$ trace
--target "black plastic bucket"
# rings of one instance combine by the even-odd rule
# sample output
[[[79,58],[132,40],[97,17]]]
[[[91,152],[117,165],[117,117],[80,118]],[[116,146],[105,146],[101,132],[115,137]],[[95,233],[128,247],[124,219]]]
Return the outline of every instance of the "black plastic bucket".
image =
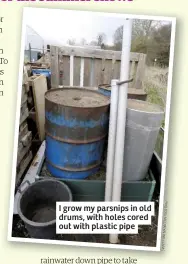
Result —
[[[51,179],[43,179],[31,184],[27,181],[28,186],[22,192],[20,188],[20,196],[18,202],[18,213],[21,219],[22,219],[29,234],[31,238],[47,239],[51,239],[55,238],[56,234],[56,202],[72,201],[72,194],[68,186],[61,182],[57,180]]]

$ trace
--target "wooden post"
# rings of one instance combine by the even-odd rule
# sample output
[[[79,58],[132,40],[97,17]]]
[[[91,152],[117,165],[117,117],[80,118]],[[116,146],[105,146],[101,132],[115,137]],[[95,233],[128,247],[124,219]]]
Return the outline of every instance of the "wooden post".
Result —
[[[136,89],[141,89],[142,87],[142,82],[144,78],[145,67],[146,55],[141,53],[139,57],[139,61],[138,62],[136,75],[135,86]]]
[[[134,88],[135,81],[136,71],[136,65],[134,59],[132,62],[131,60],[130,74],[130,78],[133,78],[133,82],[129,83],[128,87],[130,88]]]
[[[131,78],[135,77],[134,76],[135,70],[135,61],[132,61],[131,64],[130,77]]]
[[[90,87],[94,86],[93,85],[93,83],[94,79],[93,81],[94,77],[94,60],[92,57],[90,63],[91,67],[90,65],[91,69],[90,67]]]
[[[45,123],[45,93],[47,90],[47,84],[45,76],[41,75],[32,77],[29,80],[31,84],[33,93],[35,110],[36,110],[36,120],[38,131],[39,137],[42,142],[45,138],[45,129],[44,131]]]
[[[80,72],[80,87],[83,87],[84,85],[84,58],[81,58]]]
[[[31,48],[31,44],[29,42],[29,55],[30,59],[29,57],[31,63],[32,61]]]
[[[63,85],[63,56],[61,51],[60,50],[59,59],[59,84],[62,85]]]
[[[104,80],[105,70],[105,60],[103,57],[102,61],[102,65],[101,76],[101,84],[104,84]]]
[[[72,55],[70,55],[70,86],[73,86],[73,82],[74,72],[74,56]]]
[[[58,88],[59,84],[59,60],[58,51],[59,51],[58,47],[53,46],[52,45],[50,49],[51,63],[51,87],[54,88]]]
[[[111,80],[114,79],[114,70],[116,61],[114,57],[112,60],[112,65],[111,76]]]

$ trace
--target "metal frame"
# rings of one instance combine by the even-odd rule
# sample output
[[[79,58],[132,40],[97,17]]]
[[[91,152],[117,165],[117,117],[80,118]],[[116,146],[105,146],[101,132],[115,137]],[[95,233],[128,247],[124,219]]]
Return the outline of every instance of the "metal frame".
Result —
[[[23,185],[27,182],[32,183],[34,183],[39,176],[39,173],[42,167],[44,161],[45,155],[45,142],[44,140],[38,151],[34,159],[22,182],[22,186]],[[14,202],[14,214],[18,214],[17,211],[17,204],[20,194],[19,190],[18,190],[15,195]]]

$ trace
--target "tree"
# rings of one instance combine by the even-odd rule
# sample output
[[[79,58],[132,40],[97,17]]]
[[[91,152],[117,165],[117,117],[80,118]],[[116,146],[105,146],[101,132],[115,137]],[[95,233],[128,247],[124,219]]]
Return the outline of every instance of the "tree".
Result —
[[[122,26],[118,28],[117,29],[114,34],[114,45],[116,50],[121,50],[122,48],[123,31],[123,26]]]
[[[80,43],[81,43],[82,46],[85,46],[87,44],[86,39],[82,38]]]
[[[76,40],[73,38],[72,38],[68,40],[67,43],[69,45],[75,45],[76,44]]]
[[[159,21],[145,20],[141,20],[137,19],[133,20],[132,35],[131,51],[134,52],[143,53],[147,54],[147,64],[153,63],[156,57],[158,63],[161,65],[167,66],[169,61],[170,44],[171,28],[171,24],[165,24]],[[121,26],[115,31],[114,36],[114,46],[115,50],[122,50],[123,26]]]
[[[106,35],[103,33],[99,33],[97,37],[97,45],[101,47],[102,48],[104,48],[105,41],[106,39]]]
[[[150,42],[149,53],[151,59],[154,60],[156,57],[158,64],[159,64],[162,66],[168,66],[169,62],[170,50],[171,30],[171,24],[165,24],[167,25],[163,25],[152,32],[152,41]]]
[[[97,46],[98,45],[97,41],[92,41],[88,44],[91,46]]]
[[[147,38],[150,34],[153,27],[153,25],[154,21],[152,20],[148,20],[136,19],[133,21],[133,25],[132,32],[133,32],[132,37],[134,38],[141,37],[145,37]]]
[[[141,47],[145,46],[148,39],[151,33],[152,29],[152,28],[156,27],[157,23],[151,20],[135,19],[134,21],[133,19],[132,32],[132,49],[135,49],[135,43],[137,43],[138,42],[140,47]],[[116,50],[121,50],[122,48],[123,29],[123,26],[121,26],[115,31],[114,36],[114,45],[116,48]]]

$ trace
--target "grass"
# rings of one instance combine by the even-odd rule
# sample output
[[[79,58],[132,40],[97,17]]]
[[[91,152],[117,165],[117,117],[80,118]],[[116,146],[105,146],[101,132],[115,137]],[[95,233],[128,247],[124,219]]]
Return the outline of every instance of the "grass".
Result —
[[[147,67],[146,70],[145,74],[145,78],[143,84],[144,89],[147,93],[148,94],[147,99],[148,102],[156,104],[162,107],[165,113],[166,101],[167,86],[168,78],[168,68],[152,67]],[[155,148],[156,151],[162,160],[163,145],[163,141],[164,135],[162,131],[160,131],[158,137]],[[165,124],[164,120],[163,119],[162,126],[164,129]]]
[[[167,86],[168,78],[168,68],[152,67],[147,67],[145,73],[145,77],[143,83],[144,90],[146,91],[148,95],[147,97],[147,101],[151,103],[157,104],[157,105],[161,106],[165,113],[166,103]],[[162,126],[164,127],[165,124],[163,120]]]
[[[146,69],[145,76],[143,84],[145,90],[148,94],[148,98],[147,100],[152,103],[160,105],[165,111],[166,101],[167,84],[168,78],[168,68],[151,67],[147,67]]]

